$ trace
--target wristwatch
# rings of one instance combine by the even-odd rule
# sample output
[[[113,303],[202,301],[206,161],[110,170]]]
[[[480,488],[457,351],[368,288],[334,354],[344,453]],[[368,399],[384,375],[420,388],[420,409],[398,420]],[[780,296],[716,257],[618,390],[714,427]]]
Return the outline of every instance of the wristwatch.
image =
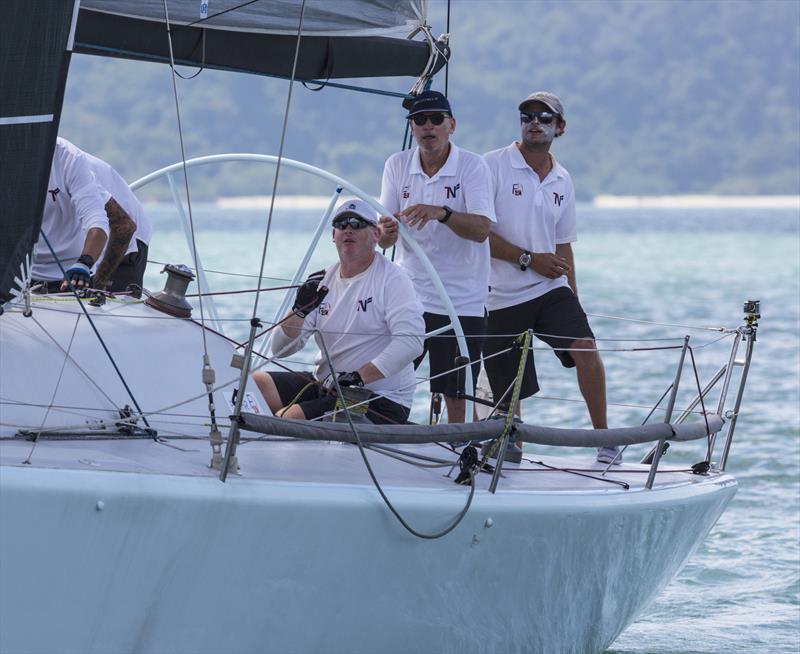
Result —
[[[91,269],[95,262],[94,258],[88,254],[82,254],[77,260],[77,262],[84,264],[87,268]]]
[[[532,253],[528,251],[524,251],[520,256],[518,260],[520,269],[522,271],[526,271],[528,267],[531,263],[533,259]]]
[[[441,223],[446,223],[450,218],[453,212],[453,211],[449,206],[445,205],[441,206],[445,210],[445,214],[443,218],[439,219],[440,224]]]

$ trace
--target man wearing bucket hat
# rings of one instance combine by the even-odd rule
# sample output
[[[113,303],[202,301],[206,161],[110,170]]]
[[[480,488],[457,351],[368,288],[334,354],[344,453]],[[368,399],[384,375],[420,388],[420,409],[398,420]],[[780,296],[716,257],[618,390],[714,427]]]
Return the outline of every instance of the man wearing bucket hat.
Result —
[[[426,333],[449,324],[446,308],[421,262],[401,241],[397,242],[397,219],[405,224],[436,270],[454,307],[466,336],[474,381],[480,369],[480,350],[485,327],[485,301],[488,288],[489,258],[488,234],[494,218],[489,170],[480,156],[457,147],[450,139],[456,125],[448,98],[436,91],[424,91],[413,100],[407,116],[417,147],[391,155],[385,163],[381,191],[381,204],[394,215],[380,218],[383,235],[379,244],[385,248],[397,244],[397,262],[411,277],[424,308]],[[459,352],[453,330],[426,339],[425,349],[429,354],[431,379],[430,391],[444,394],[449,422],[464,422],[465,401],[458,398],[458,372],[452,372]]]
[[[364,200],[352,199],[341,204],[332,218],[333,239],[340,261],[328,269],[313,273],[298,289],[293,307],[276,330],[271,344],[274,356],[288,356],[300,350],[312,334],[320,348],[315,360],[315,375],[291,372],[254,372],[253,377],[273,414],[294,419],[313,419],[333,411],[337,397],[331,377],[336,373],[340,387],[358,387],[366,389],[369,400],[366,417],[374,423],[403,424],[408,418],[416,381],[412,362],[422,351],[423,318],[422,311],[411,281],[402,269],[374,250],[381,233],[375,212]],[[323,351],[323,342],[330,356],[332,370]]]
[[[578,382],[594,428],[607,428],[605,381],[604,367],[586,316],[579,302],[571,243],[577,239],[574,189],[569,173],[549,152],[553,141],[564,134],[566,126],[563,104],[555,94],[540,90],[529,95],[519,105],[521,140],[484,156],[492,174],[497,221],[490,236],[491,260],[490,292],[488,296],[488,335],[484,344],[485,365],[495,399],[499,400],[512,383],[519,356],[518,350],[500,353],[510,347],[509,335],[531,329],[552,348],[564,367],[576,367]],[[532,354],[524,371],[520,399],[534,394],[539,390]],[[621,463],[621,455],[616,448],[600,448],[597,460],[607,463]]]

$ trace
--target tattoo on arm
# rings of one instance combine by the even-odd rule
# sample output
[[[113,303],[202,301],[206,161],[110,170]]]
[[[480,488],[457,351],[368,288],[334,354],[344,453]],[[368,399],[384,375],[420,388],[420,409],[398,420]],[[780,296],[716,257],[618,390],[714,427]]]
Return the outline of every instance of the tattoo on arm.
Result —
[[[109,278],[124,256],[129,244],[130,240],[136,229],[136,224],[119,204],[112,197],[105,206],[106,213],[109,221],[110,234],[103,258],[97,268],[93,281],[93,285],[98,288],[104,288]]]

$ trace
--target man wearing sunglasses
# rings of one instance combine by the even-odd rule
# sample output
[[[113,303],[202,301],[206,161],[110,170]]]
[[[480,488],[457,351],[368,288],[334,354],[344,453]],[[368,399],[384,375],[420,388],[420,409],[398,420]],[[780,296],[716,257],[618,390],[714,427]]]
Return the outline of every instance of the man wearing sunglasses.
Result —
[[[343,202],[334,215],[332,236],[340,261],[329,269],[312,274],[298,290],[293,308],[275,332],[271,349],[276,356],[288,356],[300,350],[312,334],[320,348],[316,358],[314,375],[291,372],[254,372],[253,378],[274,414],[291,419],[312,419],[320,417],[334,409],[337,395],[331,376],[336,373],[340,387],[362,387],[371,392],[366,417],[374,423],[403,424],[408,418],[416,382],[412,361],[421,353],[424,326],[421,308],[410,279],[399,267],[374,251],[381,233],[377,224],[376,213],[365,201],[356,199]],[[334,366],[332,371],[322,350],[323,341]]]
[[[436,269],[459,318],[466,337],[474,381],[480,369],[480,350],[485,327],[485,299],[488,288],[489,248],[487,239],[494,216],[489,170],[480,156],[457,147],[450,139],[457,126],[446,96],[436,91],[424,91],[413,100],[407,117],[417,147],[391,155],[386,162],[381,186],[381,202],[394,216],[381,216],[380,223],[383,233],[379,244],[386,249],[397,242],[397,219],[404,223]],[[425,340],[425,350],[430,353],[431,392],[444,394],[449,422],[464,422],[465,401],[458,398],[458,373],[452,371],[459,353],[453,330]],[[411,277],[424,309],[426,333],[450,323],[445,307],[420,261],[401,241],[397,245],[397,262]]]
[[[486,154],[485,159],[492,173],[497,221],[490,236],[491,262],[488,333],[484,346],[485,365],[495,399],[499,400],[512,384],[519,357],[518,350],[501,353],[512,345],[507,335],[531,329],[552,348],[564,367],[576,367],[578,383],[595,429],[607,428],[605,381],[604,367],[586,316],[579,302],[571,243],[577,239],[574,190],[569,173],[555,160],[550,151],[553,140],[564,134],[566,127],[563,105],[557,96],[548,92],[534,92],[519,104],[520,141]],[[531,396],[539,390],[532,354],[526,365],[520,398]],[[616,448],[600,448],[597,460],[607,463],[622,463],[621,455]]]

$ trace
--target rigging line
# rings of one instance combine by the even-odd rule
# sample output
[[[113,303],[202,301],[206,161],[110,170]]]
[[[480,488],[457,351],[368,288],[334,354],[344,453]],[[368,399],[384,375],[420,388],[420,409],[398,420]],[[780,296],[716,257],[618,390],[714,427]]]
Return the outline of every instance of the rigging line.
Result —
[[[227,271],[212,270],[210,269],[204,268],[204,272],[208,273],[249,278],[256,279],[259,277],[253,274],[239,273]],[[292,280],[288,278],[272,277],[264,276],[263,279],[285,282],[291,282]],[[170,265],[169,262],[165,262],[149,259],[148,258],[148,263],[159,265]],[[196,273],[196,269],[193,269]]]
[[[116,410],[118,406],[103,389],[78,363],[75,359],[71,357],[69,351],[64,349],[58,342],[36,318],[33,314],[31,317],[34,322],[53,343],[73,364],[97,390]],[[76,319],[76,329],[79,318],[79,315]],[[70,347],[74,336],[74,331],[73,336],[70,341]],[[49,406],[53,407],[52,402]]]
[[[298,288],[302,285],[298,284],[291,285],[271,287],[256,289],[246,289],[222,291],[204,293],[186,294],[185,298],[198,297],[201,295],[205,297],[221,295],[229,295],[250,293],[264,291],[288,290],[291,289]]]
[[[84,304],[83,300],[70,281],[69,286],[78,302],[80,308],[96,336],[127,393],[143,420],[148,429],[151,429],[149,424],[137,401],[115,361],[115,360],[98,330]],[[45,233],[40,231],[41,235],[59,267],[64,278],[67,279],[66,272],[60,259],[56,254]],[[154,430],[152,436],[156,437]]]
[[[299,55],[305,11],[306,0],[303,0],[301,6],[291,76],[289,84],[283,120],[281,134],[271,197],[266,231],[262,251],[259,274],[258,288],[261,288],[269,239],[273,217],[278,182],[281,168],[292,97]],[[260,296],[260,292],[256,292],[252,315],[252,319],[256,318]]]
[[[450,35],[451,27],[451,1],[447,0],[446,27],[446,33]],[[449,80],[449,62],[450,58],[448,57],[445,64],[445,87],[444,94],[446,98],[448,96]]]
[[[474,496],[476,483],[474,477],[474,473],[470,470],[470,492],[463,508],[450,525],[435,533],[424,533],[416,530],[408,524],[391,502],[383,490],[369,462],[358,432],[354,424],[349,410],[344,412],[350,428],[353,434],[368,473],[374,485],[387,507],[409,533],[422,539],[433,540],[443,537],[455,529],[466,515],[471,505]],[[320,344],[329,368],[334,375],[333,379],[338,397],[344,406],[348,406],[334,371],[332,362],[321,332],[317,332],[320,336]]]
[[[710,464],[712,452],[711,453],[712,437],[704,401],[704,395],[701,386],[698,372],[693,351],[691,346],[688,346],[691,362],[699,399],[700,399],[701,411],[705,422],[707,437],[707,448],[706,463]]]
[[[587,316],[616,320],[638,323],[643,324],[648,324],[660,326],[677,327],[684,329],[690,329],[708,331],[724,332],[735,331],[724,327],[717,327],[690,325],[686,325],[674,323],[667,323],[637,319],[628,318],[603,314],[587,313]]]
[[[230,12],[232,12],[247,6],[255,3],[260,0],[249,0],[242,3],[226,9],[209,16],[200,19],[187,24],[186,27],[190,27],[195,25],[199,23],[206,22],[212,20],[212,19]]]
[[[545,468],[554,471],[559,471],[591,479],[621,486],[624,490],[630,490],[630,485],[626,482],[621,481],[602,476],[600,477],[581,472],[575,469],[558,467],[547,464],[540,460],[526,459],[532,463],[543,466]]]
[[[192,244],[192,253],[195,269],[198,269],[197,245],[193,220],[193,214],[188,179],[188,169],[186,163],[185,147],[184,143],[176,78],[176,73],[172,40],[172,34],[168,11],[167,0],[163,0],[166,28],[170,59],[171,78],[174,96],[182,165]],[[208,361],[208,350],[205,330],[202,330],[202,338],[205,361]],[[201,324],[205,325],[203,300],[200,296],[199,303],[201,318]],[[198,275],[198,284],[200,279]]]
[[[59,389],[60,385],[67,362],[70,358],[69,352],[73,344],[78,325],[80,320],[80,316],[76,316],[75,321],[66,352],[53,390],[49,404],[41,421],[39,430],[42,430],[46,422]],[[38,443],[38,438],[35,437],[31,448],[26,458],[22,463],[30,465],[32,457]]]

